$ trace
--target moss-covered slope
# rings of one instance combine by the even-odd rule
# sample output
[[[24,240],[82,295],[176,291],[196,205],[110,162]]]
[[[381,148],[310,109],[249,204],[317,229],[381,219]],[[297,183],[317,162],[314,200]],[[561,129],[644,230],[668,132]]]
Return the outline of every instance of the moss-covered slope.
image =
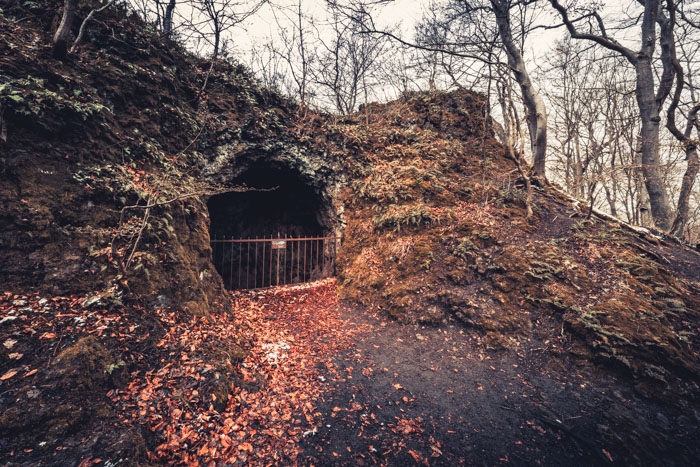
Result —
[[[121,424],[107,392],[138,384],[139,378],[155,373],[187,343],[175,340],[172,350],[160,343],[178,326],[189,328],[198,319],[212,323],[231,310],[229,298],[211,261],[207,196],[230,189],[241,161],[278,159],[309,176],[330,172],[312,134],[316,119],[307,119],[302,129],[296,123],[297,106],[260,86],[243,67],[224,62],[210,63],[192,56],[119,6],[103,11],[88,28],[85,43],[63,63],[51,57],[52,22],[61,10],[59,2],[9,2],[0,5],[0,76],[0,286],[2,317],[0,328],[0,393],[0,458],[26,465],[68,465],[82,458],[101,457],[133,465],[146,461],[146,450],[155,448],[153,435]],[[240,376],[233,367],[248,346],[244,331],[231,330],[222,337],[207,336],[198,363],[206,373],[192,387],[206,411],[214,399],[225,405]],[[74,33],[92,5],[81,2]],[[195,404],[180,395],[177,403]]]
[[[525,344],[548,348],[554,356],[568,354],[609,362],[658,387],[680,384],[684,391],[697,392],[694,382],[699,375],[697,328],[700,316],[700,256],[692,250],[599,218],[586,219],[587,212],[579,212],[576,203],[550,186],[536,187],[533,202],[534,216],[528,219],[523,185],[485,121],[483,99],[467,92],[410,94],[393,103],[373,107],[331,130],[340,150],[349,152],[349,177],[347,226],[339,263],[339,276],[343,297],[377,307],[404,322],[437,322],[453,318],[482,331],[486,347],[516,349]]]
[[[50,57],[51,17],[59,11],[56,4],[11,4],[0,16],[0,99],[6,134],[0,153],[0,260],[0,283],[61,293],[93,291],[108,295],[122,293],[167,306],[181,307],[197,314],[207,314],[211,300],[224,298],[220,279],[211,265],[206,200],[208,194],[227,189],[237,159],[259,157],[286,151],[291,159],[309,150],[311,137],[297,134],[292,121],[297,107],[273,93],[261,89],[244,68],[218,61],[211,71],[208,62],[190,56],[176,44],[164,39],[135,17],[118,8],[105,11],[89,27],[85,43],[63,63]],[[91,5],[82,5],[75,26],[76,31]]]

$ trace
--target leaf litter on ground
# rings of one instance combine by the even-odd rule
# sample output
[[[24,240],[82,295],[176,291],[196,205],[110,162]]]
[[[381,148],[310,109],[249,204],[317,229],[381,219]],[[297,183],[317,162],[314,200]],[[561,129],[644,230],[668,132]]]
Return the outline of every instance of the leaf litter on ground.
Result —
[[[86,306],[88,297],[74,296],[42,298],[39,294],[19,295],[8,292],[0,295],[0,318],[7,318],[0,337],[4,348],[13,352],[12,365],[0,372],[0,385],[19,388],[26,377],[44,374],[58,354],[83,337],[93,335],[117,351],[119,358],[104,371],[112,373],[125,365],[130,371],[127,382],[106,392],[106,401],[110,399],[122,427],[140,427],[150,433],[148,458],[151,462],[167,465],[249,465],[294,464],[303,450],[298,445],[302,438],[316,435],[321,414],[317,411],[316,402],[329,383],[341,377],[332,360],[351,346],[357,333],[365,332],[361,326],[350,325],[337,314],[338,301],[334,279],[297,286],[231,292],[233,308],[204,318],[159,309],[147,310],[137,305],[110,307],[97,303]],[[233,377],[225,378],[216,356],[231,348],[230,342],[246,342],[246,354],[230,355],[228,363]],[[228,383],[227,391],[211,391],[216,382]],[[159,323],[151,330],[143,319],[145,314]],[[160,336],[155,344],[147,342]]]
[[[309,286],[232,292],[233,308],[231,315],[218,317],[214,321],[202,319],[179,320],[173,317],[168,331],[157,346],[168,349],[173,357],[159,368],[135,377],[126,389],[111,391],[112,400],[122,408],[121,416],[124,422],[145,425],[161,441],[150,454],[152,461],[188,465],[264,465],[295,462],[302,451],[298,446],[300,439],[315,434],[319,416],[314,402],[322,392],[328,376],[336,373],[332,358],[352,344],[352,333],[362,332],[360,328],[350,327],[333,312],[338,304],[333,280],[325,280]],[[200,351],[206,340],[229,340],[242,331],[254,342],[246,357],[235,365],[242,378],[239,385],[232,384],[225,409],[217,412],[212,400],[202,400],[198,382],[211,377],[205,374],[214,370]]]

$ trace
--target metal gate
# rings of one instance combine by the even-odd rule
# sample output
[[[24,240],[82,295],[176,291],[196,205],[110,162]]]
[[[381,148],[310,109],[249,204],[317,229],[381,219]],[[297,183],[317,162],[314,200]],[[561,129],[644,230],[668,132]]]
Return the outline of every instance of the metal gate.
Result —
[[[332,276],[334,271],[337,238],[332,236],[324,237],[292,238],[283,238],[244,239],[212,239],[213,261],[228,290],[261,288],[315,281]]]

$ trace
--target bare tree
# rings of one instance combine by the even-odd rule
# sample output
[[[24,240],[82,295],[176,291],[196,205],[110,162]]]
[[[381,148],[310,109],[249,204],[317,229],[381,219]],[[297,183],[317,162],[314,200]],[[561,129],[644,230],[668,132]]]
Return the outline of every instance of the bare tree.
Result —
[[[286,61],[279,56],[277,44],[271,39],[270,41],[253,45],[249,53],[249,68],[253,70],[263,86],[267,88],[276,90],[281,93],[289,97],[297,97],[297,91],[289,78],[289,74]]]
[[[393,53],[385,55],[382,60],[382,66],[377,68],[378,77],[378,81],[384,84],[380,88],[385,100],[391,100],[414,89],[420,89],[422,60],[419,52],[414,49],[399,44],[393,51]]]
[[[530,78],[521,49],[517,44],[512,31],[510,10],[514,6],[525,8],[530,2],[520,2],[513,0],[490,0],[495,16],[500,38],[503,44],[511,69],[516,81],[520,86],[523,102],[527,111],[526,117],[530,134],[531,147],[533,156],[532,175],[539,177],[545,177],[547,142],[547,114],[545,104]]]
[[[315,80],[321,89],[325,90],[325,94],[340,114],[349,114],[356,110],[360,100],[363,96],[366,104],[371,82],[371,74],[383,53],[388,42],[383,38],[362,34],[357,28],[357,24],[341,16],[337,10],[331,10],[331,24],[332,36],[325,41],[322,37],[319,44],[323,51],[319,57],[319,65],[315,70]]]
[[[161,0],[128,0],[128,3],[147,23],[152,24],[158,29],[165,32],[165,10],[167,9],[167,5]],[[169,0],[173,5],[172,13],[174,13],[175,4],[175,0]]]
[[[598,202],[596,207],[609,210],[613,216],[626,215],[627,221],[640,225],[652,225],[641,171],[638,147],[639,111],[634,100],[635,78],[617,54],[591,46],[582,47],[580,42],[573,42],[568,38],[555,44],[554,52],[546,57],[546,64],[540,71],[549,84],[545,93],[551,110],[552,141],[559,144],[550,144],[550,169],[555,179],[562,181],[567,191],[578,197]],[[600,199],[598,194],[605,194],[606,207]]]
[[[416,64],[418,70],[443,89],[458,88],[486,92],[487,99],[490,79],[500,79],[500,72],[497,77],[492,73],[494,66],[500,66],[499,54],[503,51],[498,40],[498,34],[494,21],[486,21],[476,16],[463,18],[463,12],[454,10],[447,4],[440,8],[433,8],[425,13],[423,20],[416,26],[416,38],[420,47],[415,50],[419,58]],[[469,38],[468,46],[463,38]]]
[[[693,133],[700,136],[700,124],[698,117],[700,106],[693,83],[692,65],[693,61],[693,55],[698,52],[697,40],[691,41],[695,46],[692,54],[685,54],[687,66],[687,73],[679,60],[673,31],[673,27],[676,23],[676,8],[674,2],[668,2],[667,7],[668,16],[661,14],[657,20],[660,26],[662,47],[667,52],[662,56],[666,62],[665,67],[673,67],[677,77],[676,84],[667,113],[666,127],[682,146],[684,151],[687,163],[686,170],[682,179],[675,218],[671,227],[671,233],[682,238],[689,214],[691,194],[700,168],[700,162],[698,158],[698,149],[699,139],[692,137]],[[678,128],[676,119],[687,86],[690,100],[685,118],[686,122],[683,131]],[[693,24],[685,26],[684,37],[688,39],[693,31]]]
[[[591,41],[621,55],[634,67],[636,76],[636,97],[640,112],[641,122],[641,160],[653,218],[657,227],[664,230],[670,230],[672,223],[672,210],[664,179],[660,153],[660,134],[659,129],[660,115],[664,102],[670,93],[675,75],[675,71],[672,67],[664,66],[658,85],[656,84],[653,61],[657,40],[656,28],[661,10],[660,0],[638,0],[642,7],[640,32],[641,44],[639,50],[634,50],[622,44],[608,33],[603,18],[596,9],[597,4],[576,18],[570,17],[568,8],[556,0],[548,0],[560,16],[572,38]],[[586,28],[584,33],[579,28],[579,24]],[[666,48],[662,46],[662,54],[667,53]]]
[[[293,90],[290,94],[298,98],[303,107],[309,104],[311,76],[315,58],[310,49],[315,48],[316,44],[312,37],[314,25],[313,17],[307,17],[302,9],[302,1],[298,0],[297,4],[290,8],[277,11],[273,10],[277,27],[278,37],[266,45],[268,53],[276,57],[285,64],[285,68],[291,82],[286,87]]]
[[[268,0],[244,0],[240,1],[234,0],[192,0],[191,5],[195,12],[200,13],[188,25],[211,46],[211,57],[212,61],[217,59],[221,50],[223,34],[255,14]]]
[[[361,24],[364,32],[370,34],[382,34],[406,45],[410,45],[425,51],[449,54],[464,59],[492,65],[493,55],[484,54],[484,50],[494,47],[494,37],[498,38],[504,52],[511,71],[520,89],[520,97],[526,109],[525,116],[528,126],[533,163],[531,175],[545,178],[547,143],[547,114],[545,104],[530,77],[523,55],[524,40],[529,30],[530,12],[537,0],[477,0],[473,1],[447,0],[443,5],[431,7],[442,11],[441,15],[432,14],[426,20],[422,35],[415,44],[405,40],[387,31],[376,28],[371,13],[363,4],[354,4],[349,7],[349,15]],[[512,9],[517,12],[516,19],[511,15]]]

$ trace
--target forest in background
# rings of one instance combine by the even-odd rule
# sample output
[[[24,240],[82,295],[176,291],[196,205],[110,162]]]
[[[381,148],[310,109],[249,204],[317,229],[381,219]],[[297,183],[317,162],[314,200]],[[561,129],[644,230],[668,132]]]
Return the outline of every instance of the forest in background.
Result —
[[[631,0],[612,5],[586,0],[455,0],[423,2],[395,0],[334,0],[319,2],[251,0],[131,0],[129,5],[153,27],[187,45],[195,53],[210,58],[213,67],[217,59],[231,59],[247,64],[264,86],[274,89],[306,106],[343,116],[364,108],[369,113],[368,102],[385,102],[410,91],[467,89],[487,95],[487,113],[493,119],[496,136],[506,147],[521,172],[550,179],[593,209],[599,209],[626,222],[669,232],[691,244],[700,243],[700,195],[696,184],[699,165],[697,152],[699,99],[697,79],[700,42],[700,3],[675,0]]]

